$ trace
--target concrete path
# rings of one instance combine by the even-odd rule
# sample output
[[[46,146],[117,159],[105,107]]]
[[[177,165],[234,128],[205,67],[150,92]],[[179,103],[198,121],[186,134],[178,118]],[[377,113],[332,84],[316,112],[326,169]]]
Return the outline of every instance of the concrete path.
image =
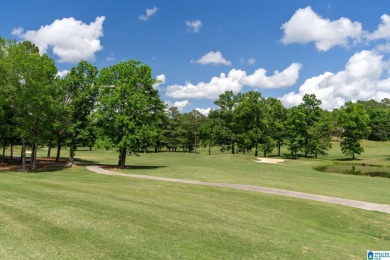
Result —
[[[163,181],[199,185],[217,187],[230,188],[235,189],[252,191],[276,195],[298,198],[329,203],[352,207],[366,210],[382,212],[385,213],[390,214],[390,205],[386,204],[381,204],[359,201],[326,196],[305,193],[272,188],[256,186],[244,185],[239,184],[219,183],[190,180],[170,178],[132,174],[127,174],[115,172],[103,169],[99,166],[87,166],[88,170],[101,174],[121,176],[128,177],[145,179]]]

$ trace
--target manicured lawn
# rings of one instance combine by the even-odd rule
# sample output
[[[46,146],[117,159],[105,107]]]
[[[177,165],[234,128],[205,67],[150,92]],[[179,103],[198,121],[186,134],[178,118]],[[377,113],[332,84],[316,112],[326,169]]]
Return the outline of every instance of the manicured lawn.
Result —
[[[283,259],[365,259],[367,250],[390,250],[390,215],[323,203],[222,188],[207,187],[95,174],[86,170],[84,166],[75,166],[70,169],[47,169],[36,173],[0,172],[0,259],[184,259],[247,259],[260,258]],[[282,165],[273,165],[254,162],[253,155],[219,153],[215,149],[210,157],[205,150],[200,149],[200,154],[176,153],[144,153],[127,157],[129,168],[121,171],[127,173],[150,175],[217,182],[248,184],[286,189],[380,203],[390,204],[390,179],[317,172],[311,168],[316,165],[327,164],[334,160],[344,161],[345,157],[334,147],[329,156],[314,160],[308,159],[288,160]],[[78,163],[91,164],[117,164],[117,155],[116,151],[85,150],[77,150]],[[366,153],[359,157],[361,162],[387,164],[390,143],[378,143],[366,142]],[[46,151],[40,150],[39,155],[44,155]]]
[[[388,250],[390,239],[390,215],[321,203],[235,190],[142,180],[113,176],[103,176],[86,171],[82,166],[68,170],[25,174],[5,172],[0,172],[0,189],[2,193],[0,203],[0,258],[7,259],[40,258],[59,259],[108,259],[112,258],[123,259],[240,259],[244,258],[323,259],[363,259],[367,250]]]
[[[386,178],[362,176],[356,176],[333,173],[326,173],[313,170],[313,166],[330,163],[327,159],[312,160],[304,159],[297,160],[293,159],[286,160],[283,165],[274,165],[254,162],[254,155],[244,155],[218,154],[209,156],[205,153],[198,154],[178,153],[143,153],[138,156],[133,155],[128,158],[129,169],[115,170],[127,173],[150,175],[215,182],[235,183],[270,187],[338,197],[380,203],[390,204],[390,179]],[[116,164],[116,152],[110,152],[100,155],[103,151],[79,151],[78,156],[89,160],[102,156],[102,162]],[[109,153],[113,154],[111,160],[107,157]]]

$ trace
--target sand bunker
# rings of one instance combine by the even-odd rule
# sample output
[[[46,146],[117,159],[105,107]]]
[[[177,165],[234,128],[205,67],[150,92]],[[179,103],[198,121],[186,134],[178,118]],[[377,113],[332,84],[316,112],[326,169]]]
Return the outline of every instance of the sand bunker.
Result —
[[[279,164],[285,161],[284,160],[284,159],[267,158],[256,158],[258,159],[254,162],[266,163],[275,164]]]

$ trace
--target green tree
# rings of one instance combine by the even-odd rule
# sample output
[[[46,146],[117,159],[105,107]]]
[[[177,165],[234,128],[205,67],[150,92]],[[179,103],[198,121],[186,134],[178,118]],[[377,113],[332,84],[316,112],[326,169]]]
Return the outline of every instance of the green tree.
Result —
[[[306,158],[310,154],[315,154],[317,149],[316,147],[317,141],[312,134],[314,132],[312,128],[314,128],[320,119],[322,111],[321,107],[320,109],[321,101],[316,98],[315,94],[305,94],[303,98],[302,103],[297,107],[302,111],[305,116],[304,118],[305,122],[305,128],[302,133],[304,141],[301,148],[304,153]]]
[[[53,97],[58,90],[56,87],[57,82],[56,78],[57,70],[53,60],[47,55],[40,55],[37,47],[28,41],[26,41],[8,48],[9,62],[12,70],[11,81],[15,89],[16,94],[13,99],[15,111],[15,120],[18,127],[16,129],[22,141],[22,171],[26,171],[26,165],[25,154],[26,144],[30,143],[32,151],[31,154],[31,171],[36,170],[36,153],[39,145],[44,143],[51,129],[51,125],[55,111],[55,101]]]
[[[235,146],[237,139],[237,127],[236,123],[234,119],[234,112],[237,105],[238,96],[231,91],[227,91],[222,94],[218,97],[220,98],[213,103],[219,107],[211,111],[209,117],[214,120],[214,131],[219,133],[215,140],[216,144],[220,146],[222,151],[226,150],[230,150],[233,155],[235,152]]]
[[[160,99],[157,90],[153,89],[153,85],[157,82],[152,76],[151,68],[138,61],[131,60],[127,62],[122,62],[102,70],[99,76],[100,94],[98,102],[98,106],[97,117],[99,129],[99,137],[98,145],[107,148],[114,147],[118,149],[119,153],[118,167],[124,168],[126,161],[126,154],[129,149],[135,149],[143,145],[148,145],[157,135],[157,124],[163,116],[165,106]]]
[[[286,131],[286,138],[287,148],[290,152],[293,157],[298,157],[298,152],[301,151],[304,146],[305,142],[305,136],[307,129],[307,125],[305,119],[305,115],[303,111],[298,107],[293,107],[287,110],[287,118],[285,127]]]
[[[347,102],[340,110],[339,121],[339,125],[344,129],[341,136],[343,139],[340,144],[341,150],[343,154],[347,155],[352,156],[352,159],[355,159],[355,154],[360,155],[364,150],[359,141],[364,138],[367,134],[369,130],[368,123],[369,125],[369,116],[362,104],[358,104],[350,102]]]
[[[318,121],[315,122],[313,126],[309,129],[308,133],[310,137],[309,142],[307,145],[309,151],[313,154],[316,159],[320,155],[326,155],[328,150],[332,147],[331,139],[332,121],[331,117],[331,113],[326,111],[322,111],[321,115]]]
[[[186,113],[182,115],[183,123],[183,127],[185,131],[185,145],[190,153],[193,149],[196,153],[196,149],[199,144],[200,141],[199,136],[199,127],[205,119],[205,116],[197,110],[193,110],[192,112]]]
[[[81,142],[90,136],[89,130],[91,130],[91,120],[90,118],[96,103],[98,91],[96,80],[97,82],[98,69],[86,61],[81,61],[77,67],[73,67],[63,80],[64,93],[65,97],[65,107],[67,115],[66,121],[67,125],[66,131],[70,141],[69,144],[70,150],[69,159],[69,163],[72,164],[74,160],[75,151],[77,147],[77,141]]]
[[[234,124],[237,130],[237,139],[239,148],[244,152],[253,148],[255,148],[255,156],[258,156],[258,147],[261,142],[264,144],[263,149],[264,151],[268,151],[266,148],[268,135],[266,138],[265,135],[265,125],[267,123],[264,117],[265,112],[263,99],[260,93],[255,91],[250,91],[246,93],[241,95],[237,99],[237,106],[234,111]]]
[[[185,140],[185,129],[183,128],[182,115],[179,111],[178,108],[173,106],[169,108],[166,112],[167,116],[167,122],[164,127],[163,130],[163,139],[162,143],[171,151],[172,151],[176,152],[178,148],[184,144]]]

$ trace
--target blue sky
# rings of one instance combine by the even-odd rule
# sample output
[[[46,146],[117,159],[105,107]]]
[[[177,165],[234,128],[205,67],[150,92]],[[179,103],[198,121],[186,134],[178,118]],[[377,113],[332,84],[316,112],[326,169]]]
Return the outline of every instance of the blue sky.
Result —
[[[350,100],[361,100],[390,98],[389,54],[390,50],[390,3],[384,0],[358,1],[292,1],[286,0],[264,1],[247,0],[235,1],[194,1],[190,0],[152,1],[131,0],[127,1],[25,1],[16,0],[5,3],[0,11],[0,36],[4,38],[27,39],[37,44],[41,50],[54,58],[60,71],[64,72],[76,64],[82,57],[100,68],[128,59],[136,59],[151,66],[154,76],[162,80],[158,87],[161,98],[169,104],[178,106],[184,112],[198,108],[204,112],[214,107],[213,102],[218,95],[226,90],[245,92],[251,90],[259,91],[266,97],[278,97],[288,107],[299,104],[304,93],[314,93],[322,100],[324,109],[333,109]]]

